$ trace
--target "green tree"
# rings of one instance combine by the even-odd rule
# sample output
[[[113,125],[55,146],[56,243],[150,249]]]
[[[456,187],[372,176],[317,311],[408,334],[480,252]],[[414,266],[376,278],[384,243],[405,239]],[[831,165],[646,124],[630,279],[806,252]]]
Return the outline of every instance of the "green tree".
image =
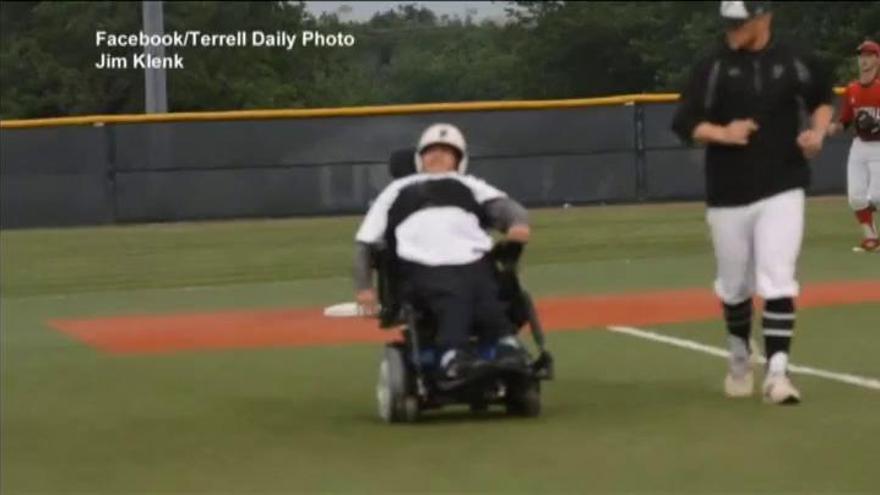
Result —
[[[439,15],[414,3],[378,13],[365,23],[341,22],[335,15],[310,16],[302,2],[188,2],[165,2],[165,32],[194,30],[217,34],[257,30],[296,33],[305,30],[352,33],[358,41],[352,48],[215,48],[195,47],[166,49],[166,54],[180,53],[187,68],[167,72],[170,111],[308,107],[425,102],[582,97],[637,92],[677,91],[696,58],[715,45],[722,35],[717,2],[560,2],[508,2],[512,20],[504,25]],[[111,49],[95,47],[95,31],[101,29],[113,33],[137,33],[141,28],[141,2],[28,2],[0,3],[0,115],[3,119],[103,113],[135,113],[143,111],[143,70],[96,70],[93,66],[102,52],[130,56],[142,48]],[[775,23],[777,34],[812,49],[833,69],[839,85],[855,77],[854,48],[864,37],[880,38],[880,2],[776,2]]]
[[[185,58],[186,70],[167,71],[169,107],[175,111],[221,109],[244,109],[294,107],[305,106],[302,97],[315,64],[311,59],[308,51],[295,49],[291,51],[278,47],[252,47],[249,39],[246,47],[215,47],[193,46],[176,50]],[[233,34],[239,31],[259,30],[273,34],[277,31],[297,32],[304,28],[306,16],[301,3],[279,2],[165,2],[165,31],[183,31],[193,30],[213,34]]]
[[[143,107],[143,77],[141,73],[126,71],[100,71],[93,68],[103,50],[96,47],[95,32],[102,29],[111,32],[136,32],[140,25],[140,2],[6,2],[0,10],[0,68],[2,84],[0,91],[0,114],[3,118],[18,117],[42,117],[91,113],[120,113],[141,111]]]

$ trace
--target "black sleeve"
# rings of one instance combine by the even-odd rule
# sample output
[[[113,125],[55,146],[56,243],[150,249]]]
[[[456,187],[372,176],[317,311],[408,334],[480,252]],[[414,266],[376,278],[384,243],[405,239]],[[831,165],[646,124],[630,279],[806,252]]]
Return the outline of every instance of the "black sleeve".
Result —
[[[695,65],[683,90],[672,122],[671,130],[685,143],[690,144],[692,140],[692,134],[694,130],[700,123],[708,120],[708,113],[715,100],[720,67],[720,63],[713,57],[707,57]]]
[[[799,93],[803,100],[809,113],[814,112],[820,105],[832,105],[834,94],[831,74],[827,65],[814,56],[804,54],[800,55],[796,54],[794,61],[798,82]]]

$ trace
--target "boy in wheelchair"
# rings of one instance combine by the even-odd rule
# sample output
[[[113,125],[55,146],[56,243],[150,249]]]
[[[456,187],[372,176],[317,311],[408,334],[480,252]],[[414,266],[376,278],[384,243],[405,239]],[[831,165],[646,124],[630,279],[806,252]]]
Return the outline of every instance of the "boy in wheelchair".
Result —
[[[356,235],[355,279],[357,303],[369,313],[374,313],[379,298],[372,285],[372,269],[377,252],[381,261],[380,280],[393,287],[391,299],[421,316],[417,325],[431,329],[433,343],[438,351],[436,366],[440,382],[459,383],[492,366],[527,367],[528,355],[515,336],[519,325],[511,319],[509,303],[501,300],[496,258],[491,255],[493,240],[486,230],[491,227],[505,232],[506,250],[517,252],[530,238],[527,214],[522,206],[482,180],[466,174],[468,158],[465,140],[458,128],[449,124],[435,124],[426,129],[419,140],[414,157],[416,173],[398,178],[383,190],[369,210]],[[397,317],[389,314],[388,301],[383,301],[385,324]],[[473,342],[475,336],[484,352],[476,352]]]

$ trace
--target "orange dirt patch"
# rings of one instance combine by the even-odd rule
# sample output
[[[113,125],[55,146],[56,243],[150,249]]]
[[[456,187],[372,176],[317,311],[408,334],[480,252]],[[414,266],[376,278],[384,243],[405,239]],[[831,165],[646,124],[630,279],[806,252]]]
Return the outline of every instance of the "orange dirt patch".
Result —
[[[326,318],[320,308],[307,309],[217,312],[213,313],[133,316],[54,320],[48,322],[52,327],[96,348],[111,353],[158,353],[189,350],[247,348],[285,346],[308,346],[389,341],[398,333],[378,330],[375,320],[356,318]],[[538,310],[546,331],[571,330],[612,325],[651,325],[706,320],[720,317],[719,303],[709,289],[689,289],[685,290],[546,298],[538,301]],[[807,287],[797,303],[800,308],[829,306],[880,301],[880,282],[862,281],[813,284]]]

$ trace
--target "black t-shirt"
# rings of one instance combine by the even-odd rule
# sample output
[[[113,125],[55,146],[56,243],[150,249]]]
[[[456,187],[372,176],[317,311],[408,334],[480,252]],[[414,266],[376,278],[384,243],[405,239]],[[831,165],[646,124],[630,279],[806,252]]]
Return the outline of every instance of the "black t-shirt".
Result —
[[[805,188],[809,185],[810,173],[806,160],[796,142],[798,134],[809,126],[810,115],[819,105],[831,104],[833,95],[829,74],[814,58],[774,38],[763,50],[756,52],[730,49],[724,42],[708,56],[697,63],[683,92],[671,128],[683,141],[690,142],[693,130],[701,121],[723,126],[736,119],[754,119],[760,128],[751,135],[747,146],[708,145],[706,151],[706,176],[707,202],[709,206],[736,206],[748,204],[789,189]]]

